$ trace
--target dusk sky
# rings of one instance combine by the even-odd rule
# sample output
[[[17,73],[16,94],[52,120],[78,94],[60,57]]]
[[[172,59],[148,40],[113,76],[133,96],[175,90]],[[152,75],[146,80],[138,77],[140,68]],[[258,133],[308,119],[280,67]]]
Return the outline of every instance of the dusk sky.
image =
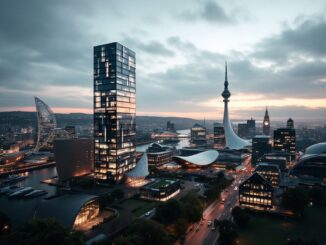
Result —
[[[73,1],[62,0],[56,1],[34,0],[23,1],[11,0],[0,0],[0,111],[23,110],[34,111],[34,96],[38,96],[58,113],[81,112],[92,113],[93,73],[93,46],[117,41],[136,52],[137,100],[137,115],[176,116],[203,119],[222,119],[223,105],[221,94],[223,90],[224,74],[224,61],[228,60],[230,90],[231,94],[230,111],[232,119],[246,119],[252,117],[261,121],[267,105],[272,119],[282,120],[291,117],[297,120],[326,119],[326,0],[261,1],[239,1],[233,0],[223,1],[180,0],[176,1],[89,0]]]

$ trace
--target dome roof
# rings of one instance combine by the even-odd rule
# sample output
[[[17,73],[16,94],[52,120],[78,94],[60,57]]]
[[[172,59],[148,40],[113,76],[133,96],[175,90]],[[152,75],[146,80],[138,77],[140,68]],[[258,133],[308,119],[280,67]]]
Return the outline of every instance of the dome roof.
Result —
[[[209,150],[189,156],[176,156],[172,158],[177,162],[182,164],[187,162],[197,166],[206,166],[211,164],[217,160],[219,154],[218,151],[214,150]]]
[[[307,148],[306,149],[304,153],[305,155],[310,154],[308,155],[315,154],[326,154],[326,142],[321,142],[323,143],[318,143],[310,146]]]

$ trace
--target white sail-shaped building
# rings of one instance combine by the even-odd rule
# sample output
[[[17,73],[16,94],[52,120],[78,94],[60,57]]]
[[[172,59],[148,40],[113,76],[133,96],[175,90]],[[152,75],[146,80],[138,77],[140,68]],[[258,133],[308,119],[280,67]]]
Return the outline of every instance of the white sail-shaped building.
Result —
[[[225,65],[225,75],[224,90],[222,94],[224,105],[224,115],[223,122],[225,137],[226,145],[224,146],[230,149],[234,149],[238,150],[241,149],[246,148],[252,144],[247,140],[240,138],[233,130],[231,122],[229,116],[228,104],[231,94],[228,88],[229,82],[228,84],[227,66],[227,62]]]
[[[43,147],[47,146],[48,143],[52,142],[55,135],[55,131],[54,131],[57,125],[55,116],[53,112],[50,107],[37,97],[35,97],[35,101],[37,117],[37,142],[33,152],[35,152],[39,151]]]

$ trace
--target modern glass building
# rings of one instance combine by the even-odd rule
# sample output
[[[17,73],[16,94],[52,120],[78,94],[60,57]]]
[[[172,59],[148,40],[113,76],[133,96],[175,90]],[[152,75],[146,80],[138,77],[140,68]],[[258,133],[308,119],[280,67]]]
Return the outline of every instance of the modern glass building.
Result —
[[[94,47],[94,148],[95,157],[94,176],[98,182],[107,182],[116,183],[120,182],[124,179],[125,173],[134,168],[136,164],[136,154],[135,143],[136,127],[135,123],[136,109],[136,76],[135,72],[136,68],[135,52],[115,42]]]
[[[296,136],[295,129],[289,128],[280,128],[274,131],[274,150],[276,151],[280,151],[289,153],[291,156],[291,160],[294,160],[296,156]]]

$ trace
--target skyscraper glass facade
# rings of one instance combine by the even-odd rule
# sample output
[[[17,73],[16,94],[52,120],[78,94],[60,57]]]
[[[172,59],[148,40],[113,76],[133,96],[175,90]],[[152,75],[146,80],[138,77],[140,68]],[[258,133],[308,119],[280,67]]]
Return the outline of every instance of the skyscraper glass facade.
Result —
[[[136,67],[135,52],[125,47],[118,43],[111,43],[94,47],[94,148],[95,158],[94,175],[95,179],[100,182],[110,182],[114,183],[121,182],[128,171],[135,167],[136,163],[136,150],[135,146],[136,126],[135,122],[136,112],[136,76],[135,71]]]

